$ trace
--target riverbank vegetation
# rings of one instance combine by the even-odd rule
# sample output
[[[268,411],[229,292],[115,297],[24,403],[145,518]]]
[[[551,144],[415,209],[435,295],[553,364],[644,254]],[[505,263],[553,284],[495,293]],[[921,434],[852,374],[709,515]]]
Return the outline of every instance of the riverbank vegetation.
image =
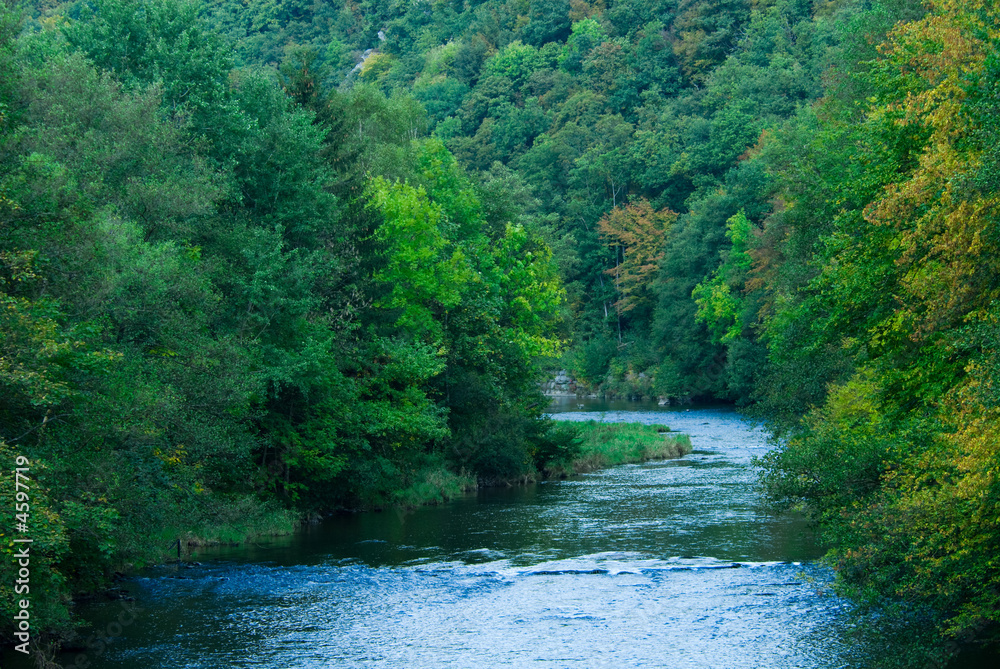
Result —
[[[544,421],[536,384],[545,369],[568,369],[580,387],[616,395],[736,401],[769,423],[784,439],[763,464],[763,483],[776,502],[809,507],[830,544],[841,590],[883,617],[885,628],[931,630],[928,644],[883,660],[943,666],[959,648],[1000,644],[998,481],[998,189],[1000,18],[993,3],[976,0],[476,0],[449,2],[41,0],[0,8],[0,427],[5,462],[21,454],[31,460],[41,626],[65,619],[67,595],[105,581],[119,567],[151,560],[159,531],[182,518],[208,524],[251,507],[277,519],[337,507],[377,507],[434,498],[475,482],[515,480],[573,451],[574,437]]]
[[[550,461],[545,467],[545,475],[559,477],[590,472],[623,464],[632,464],[681,457],[691,452],[691,442],[687,434],[671,433],[669,427],[662,425],[651,425],[636,423],[604,423],[593,420],[571,424],[578,432],[576,449],[570,455]]]
[[[176,540],[234,539],[288,529],[290,517],[340,508],[370,508],[449,494],[471,479],[512,477],[537,468],[533,456],[549,439],[535,385],[541,359],[559,352],[558,311],[563,293],[549,249],[531,219],[522,216],[517,183],[501,172],[490,180],[470,178],[443,143],[422,130],[424,112],[416,101],[363,87],[344,93],[321,88],[309,70],[235,64],[227,43],[190,3],[109,1],[65,6],[35,22],[6,3],[0,7],[0,166],[0,432],[5,470],[18,456],[27,460],[29,508],[19,529],[4,524],[3,577],[13,583],[11,534],[32,538],[31,627],[37,631],[65,624],[71,594],[105,586],[117,571],[162,559]],[[1,603],[7,621],[15,606],[14,592],[5,586]],[[3,501],[12,502],[16,489],[5,471]]]

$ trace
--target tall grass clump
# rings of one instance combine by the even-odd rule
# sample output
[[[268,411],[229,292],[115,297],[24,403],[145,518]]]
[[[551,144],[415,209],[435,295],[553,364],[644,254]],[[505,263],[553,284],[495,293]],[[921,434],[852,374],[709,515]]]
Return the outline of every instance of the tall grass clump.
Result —
[[[578,452],[570,459],[552,460],[544,470],[548,476],[563,476],[584,473],[618,465],[681,457],[691,452],[690,438],[686,435],[671,432],[669,427],[662,425],[650,425],[634,423],[600,423],[595,420],[573,424],[577,431]]]
[[[424,505],[440,504],[478,488],[476,477],[463,469],[457,473],[449,469],[443,459],[430,457],[424,467],[414,473],[410,478],[409,485],[395,492],[393,496],[393,503],[404,508],[413,508]]]

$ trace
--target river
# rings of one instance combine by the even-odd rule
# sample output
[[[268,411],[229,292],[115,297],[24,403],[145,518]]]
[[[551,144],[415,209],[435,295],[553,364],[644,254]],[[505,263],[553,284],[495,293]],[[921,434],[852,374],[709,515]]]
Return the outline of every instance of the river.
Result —
[[[764,433],[727,408],[668,410],[653,406],[610,405],[574,399],[552,409],[556,419],[664,423],[691,436],[694,452],[678,460],[623,466],[571,479],[508,489],[488,489],[441,506],[402,512],[362,513],[336,517],[287,539],[256,547],[217,550],[199,555],[200,564],[163,566],[126,582],[135,609],[126,612],[121,602],[90,604],[80,610],[104,639],[76,665],[97,669],[377,667],[648,667],[740,669],[853,667],[840,634],[846,605],[829,592],[830,571],[811,562],[823,553],[801,518],[771,515],[760,507],[750,459],[767,451]],[[60,660],[71,667],[75,655]]]

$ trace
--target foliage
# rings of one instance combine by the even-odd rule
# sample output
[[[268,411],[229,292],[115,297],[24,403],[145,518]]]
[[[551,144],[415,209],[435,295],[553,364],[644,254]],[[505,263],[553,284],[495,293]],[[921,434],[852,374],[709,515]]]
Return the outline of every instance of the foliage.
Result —
[[[609,395],[733,400],[749,406],[785,438],[764,464],[763,482],[775,499],[809,507],[829,539],[842,590],[881,613],[886,630],[908,630],[912,621],[930,621],[937,636],[934,662],[965,644],[997,644],[995,489],[999,143],[997,10],[990,2],[663,0],[430,3],[99,0],[0,6],[0,435],[47,473],[41,504],[52,521],[45,568],[54,580],[49,620],[64,621],[61,596],[98,585],[117,568],[158,558],[164,538],[190,532],[231,536],[286,524],[287,513],[441,499],[477,482],[522,481],[577,456],[575,431],[543,421],[536,383],[558,354],[579,381]],[[252,507],[265,510],[243,528],[234,518]],[[924,646],[899,655],[919,663]]]
[[[563,453],[549,461],[548,469],[551,473],[562,475],[584,473],[612,466],[681,457],[691,452],[690,438],[682,434],[672,434],[668,426],[631,423],[600,423],[595,420],[573,424],[577,445],[574,453]]]
[[[714,271],[710,281],[698,284],[692,291],[692,297],[698,305],[697,319],[707,324],[712,332],[713,338],[722,343],[728,343],[737,339],[742,333],[740,298],[734,294],[734,288],[738,290],[738,286],[731,286],[729,277],[734,277],[737,282],[744,278],[751,268],[751,258],[749,251],[752,240],[752,226],[742,211],[727,221],[726,235],[732,245],[722,265]]]
[[[384,222],[376,232],[376,240],[388,245],[389,263],[376,276],[376,280],[391,287],[391,292],[379,306],[389,309],[402,309],[397,325],[415,333],[418,338],[426,338],[431,343],[440,343],[442,334],[434,317],[434,311],[444,312],[460,302],[460,286],[468,280],[470,272],[466,258],[460,249],[451,250],[443,232],[448,220],[442,208],[429,200],[425,191],[402,183],[391,184],[377,176],[371,186],[370,202],[384,216]]]
[[[516,182],[499,179],[484,187],[464,172],[440,141],[422,138],[426,116],[416,99],[360,85],[342,93],[324,88],[332,52],[295,48],[281,70],[246,63],[235,70],[225,40],[194,2],[105,0],[36,8],[19,37],[20,21],[5,3],[0,10],[4,79],[0,94],[0,427],[5,460],[22,453],[42,478],[33,496],[37,557],[32,574],[46,590],[36,599],[38,631],[65,625],[69,596],[106,587],[115,572],[164,559],[174,542],[239,541],[262,533],[290,531],[296,516],[341,508],[421,503],[452,496],[484,477],[533,475],[535,451],[549,433],[533,388],[543,360],[561,352],[557,331],[562,289],[548,248],[530,216],[523,216]],[[279,26],[287,6],[250,2],[251,29],[263,35]],[[463,402],[453,384],[465,376],[487,399]],[[500,440],[497,425],[509,425],[520,440]],[[391,78],[400,54],[388,53],[384,76]],[[456,52],[435,66],[443,72],[462,55]]]
[[[598,222],[598,227],[603,237],[609,241],[621,258],[620,264],[616,261],[616,267],[605,270],[607,274],[614,276],[617,291],[622,296],[615,307],[626,313],[649,298],[649,286],[659,267],[659,261],[663,258],[662,240],[670,223],[677,218],[675,213],[666,210],[654,213],[647,200],[641,200],[636,204],[627,205],[624,209],[616,208]]]
[[[995,194],[977,184],[989,147],[981,142],[990,135],[981,112],[997,42],[995,7],[933,2],[925,17],[895,26],[859,78],[869,95],[850,113],[836,109],[820,125],[820,148],[836,156],[836,144],[851,141],[855,155],[838,164],[812,163],[822,180],[800,189],[808,198],[831,182],[840,194],[840,207],[814,239],[811,275],[799,279],[799,296],[775,301],[765,312],[770,349],[789,346],[788,332],[796,320],[813,317],[813,326],[795,338],[817,346],[837,347],[849,357],[853,370],[833,385],[785,445],[765,462],[767,488],[778,498],[807,501],[836,547],[829,557],[841,573],[841,587],[860,601],[893,613],[906,625],[921,617],[932,620],[939,638],[950,641],[951,653],[966,644],[995,646],[998,633],[991,562],[995,553],[990,468],[998,443],[988,424],[993,406],[982,390],[994,382],[980,361],[995,356],[992,330],[997,294],[992,278],[998,249],[992,232],[997,214]],[[795,252],[786,241],[783,253]]]
[[[30,625],[33,630],[50,629],[66,625],[69,619],[69,603],[65,588],[66,578],[60,565],[70,549],[65,524],[54,507],[50,492],[46,487],[47,470],[43,462],[27,460],[19,450],[0,440],[0,455],[3,465],[0,475],[0,500],[12,520],[4,523],[0,538],[0,574],[10,586],[4,588],[0,604],[0,610],[7,619],[12,620],[21,609],[17,602],[24,600],[30,601]],[[18,585],[19,556],[25,546],[29,548],[30,576]],[[29,533],[16,532],[13,521],[15,511],[22,511],[28,516]],[[15,488],[15,468],[22,469],[22,476],[17,479],[23,486]],[[18,491],[26,494],[27,501],[20,501],[16,496]],[[14,543],[18,538],[30,538],[32,543]]]

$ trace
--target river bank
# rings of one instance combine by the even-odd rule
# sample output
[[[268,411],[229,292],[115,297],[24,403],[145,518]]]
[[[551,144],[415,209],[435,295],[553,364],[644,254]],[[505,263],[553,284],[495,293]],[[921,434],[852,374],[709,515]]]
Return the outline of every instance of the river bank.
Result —
[[[691,452],[691,440],[685,435],[673,432],[668,425],[589,422],[572,423],[576,436],[577,450],[569,457],[551,461],[542,470],[516,480],[496,482],[494,486],[483,486],[467,473],[449,470],[442,459],[429,459],[427,465],[411,475],[409,484],[395,493],[392,504],[377,508],[357,508],[340,510],[352,514],[370,512],[412,511],[420,507],[441,505],[489,487],[506,488],[536,484],[541,481],[576,476],[616,466],[680,457]],[[182,563],[225,550],[239,550],[256,544],[269,543],[307,531],[330,514],[302,514],[270,504],[251,505],[246,498],[221,509],[215,523],[201,522],[194,525],[178,522],[162,530],[145,552],[143,563],[122,565],[121,571],[109,589],[77,593],[77,601],[118,600],[121,595],[117,580],[143,573],[149,566]],[[66,638],[72,633],[67,628],[43,637],[51,642]]]
[[[429,457],[424,465],[408,477],[407,485],[394,492],[388,505],[374,507],[364,506],[339,510],[350,513],[396,509],[412,509],[443,504],[483,488],[533,484],[546,479],[570,477],[621,465],[681,457],[690,453],[693,448],[689,436],[676,431],[666,424],[624,423],[590,419],[564,423],[574,429],[577,449],[568,456],[555,457],[538,471],[517,479],[498,481],[486,486],[467,472],[450,470],[442,458]],[[303,526],[320,521],[323,516],[315,514],[301,515],[275,506],[229,513],[217,526],[206,526],[165,533],[159,561],[164,562],[174,557],[173,550],[179,540],[182,553],[187,554],[193,549],[224,545],[233,546],[291,534]],[[564,411],[585,406],[581,403],[555,400],[551,408],[555,411],[547,419],[559,419]],[[590,405],[601,408],[636,405],[632,402],[594,400]]]
[[[137,609],[133,625],[115,628],[121,602],[82,603],[79,613],[106,638],[102,654],[86,650],[91,669],[214,667],[248,668],[494,666],[649,666],[814,669],[861,665],[844,661],[845,648],[838,635],[842,602],[828,593],[829,570],[809,562],[823,553],[802,518],[770,515],[758,507],[750,461],[767,450],[766,435],[729,410],[687,412],[570,412],[553,417],[570,422],[665,424],[691,435],[694,451],[680,458],[617,466],[574,477],[506,488],[486,488],[438,506],[339,515],[270,543],[201,550],[195,563],[166,565],[121,583]]]
[[[238,553],[259,545],[295,543],[298,536],[309,533],[325,519],[330,520],[329,514],[299,514],[272,504],[251,504],[249,499],[241,499],[220,508],[214,523],[203,520],[193,524],[180,518],[160,532],[153,543],[145,549],[143,563],[123,565],[109,589],[76,593],[78,603],[87,605],[104,600],[113,602],[121,599],[120,579],[142,578],[152,564],[181,566],[209,556]],[[604,414],[592,413],[588,417],[602,420],[559,421],[561,429],[573,432],[575,449],[568,456],[552,460],[533,474],[517,480],[495,482],[498,489],[529,487],[548,480],[576,477],[625,464],[638,464],[686,455],[691,452],[691,439],[664,424],[603,422]],[[344,509],[350,516],[378,510],[384,513],[411,513],[418,508],[438,506],[480,494],[489,494],[489,489],[467,473],[449,470],[443,458],[429,457],[422,467],[409,474],[406,486],[392,496],[392,502],[377,509],[365,508]],[[51,642],[73,638],[72,629],[65,628],[39,638]],[[546,420],[562,418],[560,410],[569,407],[556,402]],[[580,408],[577,401],[571,407]]]

